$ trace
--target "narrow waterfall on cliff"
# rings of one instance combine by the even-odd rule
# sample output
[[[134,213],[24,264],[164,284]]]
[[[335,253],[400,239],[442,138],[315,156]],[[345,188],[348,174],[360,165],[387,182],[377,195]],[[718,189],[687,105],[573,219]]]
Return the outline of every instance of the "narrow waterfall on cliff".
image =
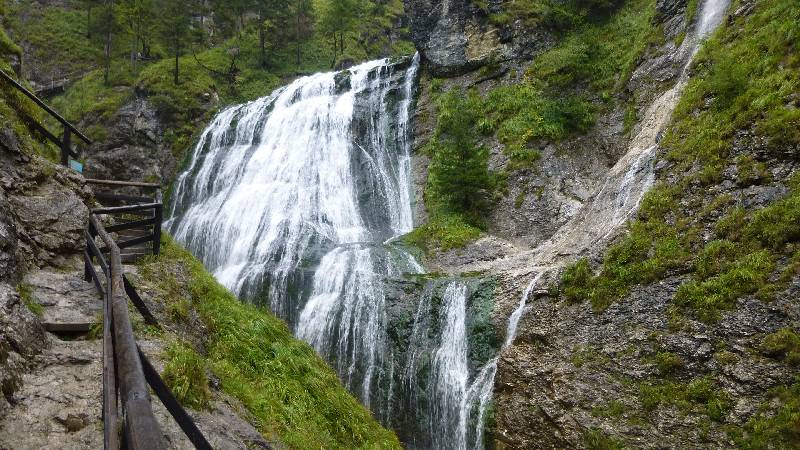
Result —
[[[507,331],[503,349],[513,344],[519,322],[534,288],[546,272],[559,268],[565,261],[560,255],[576,254],[612,236],[637,210],[644,194],[654,183],[654,163],[660,134],[665,128],[685,86],[688,78],[687,70],[704,39],[719,25],[729,4],[729,0],[705,0],[693,32],[676,51],[685,63],[674,86],[666,91],[650,105],[643,119],[641,131],[631,140],[628,150],[612,168],[598,191],[573,219],[560,228],[551,240],[546,241],[533,251],[534,255],[530,260],[534,275],[524,291],[517,307],[508,319]],[[483,366],[468,389],[462,422],[468,426],[469,408],[477,408],[478,419],[472,432],[476,439],[467,445],[479,449],[483,444],[483,417],[490,401],[499,356],[492,359]]]

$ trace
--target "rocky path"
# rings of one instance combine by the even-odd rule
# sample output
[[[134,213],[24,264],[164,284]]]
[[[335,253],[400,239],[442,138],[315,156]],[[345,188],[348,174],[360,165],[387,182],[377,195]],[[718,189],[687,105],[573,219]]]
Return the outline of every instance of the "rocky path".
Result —
[[[89,331],[93,324],[101,320],[102,304],[92,284],[83,281],[82,267],[77,262],[71,270],[43,269],[29,273],[23,280],[31,299],[42,306],[41,322],[48,331],[40,344],[41,352],[33,358],[30,371],[23,375],[20,389],[15,392],[10,400],[10,409],[0,415],[0,450],[51,449],[97,449],[103,447],[102,396],[102,338],[93,338]],[[237,449],[272,448],[246,418],[248,413],[240,403],[213,389],[213,396],[210,408],[202,411],[188,411],[214,448]],[[194,449],[157,397],[153,396],[153,410],[171,449]],[[158,371],[163,371],[164,361],[160,358],[167,343],[162,339],[142,335],[136,340]]]
[[[102,395],[102,341],[98,339],[76,338],[63,334],[59,335],[49,332],[41,344],[42,352],[34,358],[34,369],[22,376],[22,388],[13,395],[13,408],[0,419],[0,449],[77,449],[102,447],[102,422],[101,417]],[[30,298],[44,308],[41,319],[47,331],[75,333],[77,324],[86,329],[95,321],[102,306],[93,285],[81,281],[82,272],[47,269],[30,272],[23,282],[29,287]]]

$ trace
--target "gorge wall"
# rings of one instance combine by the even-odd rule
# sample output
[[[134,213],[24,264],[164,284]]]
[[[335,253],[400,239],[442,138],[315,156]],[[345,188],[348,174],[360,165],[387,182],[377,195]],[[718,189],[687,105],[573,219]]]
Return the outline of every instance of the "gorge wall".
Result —
[[[795,297],[798,283],[793,256],[797,227],[778,242],[787,246],[769,255],[765,274],[751,275],[755,288],[734,288],[722,295],[708,287],[712,283],[732,283],[730,268],[703,269],[703,256],[727,237],[718,230],[735,213],[747,224],[755,210],[792,203],[797,141],[791,129],[796,126],[797,84],[775,105],[761,106],[763,115],[775,108],[792,116],[771,134],[743,120],[720,132],[712,121],[688,126],[689,118],[713,114],[722,107],[746,116],[743,106],[718,106],[725,91],[708,81],[730,52],[741,51],[761,36],[755,30],[766,23],[789,27],[794,37],[798,28],[778,19],[781,14],[797,15],[797,8],[784,1],[689,2],[665,1],[639,3],[647,18],[645,41],[629,68],[616,73],[613,88],[606,91],[589,77],[575,77],[562,96],[583,96],[598,107],[592,126],[558,139],[531,138],[524,145],[539,152],[532,167],[518,168],[508,150],[501,128],[478,140],[490,151],[489,168],[504,172],[507,191],[493,199],[484,234],[461,249],[427,252],[425,265],[449,273],[481,273],[495,276],[494,317],[496,330],[505,330],[509,319],[519,319],[516,338],[500,352],[493,389],[494,400],[486,445],[498,448],[619,448],[623,446],[663,448],[751,447],[765,442],[793,446],[798,440],[784,416],[796,410],[795,364],[792,357],[800,313]],[[442,112],[441,93],[453,89],[472,89],[485,99],[482,114],[494,116],[493,96],[504,89],[521,96],[532,80],[545,79],[555,59],[580,50],[571,32],[555,31],[543,21],[533,26],[522,17],[506,20],[502,3],[445,2],[441,4],[411,0],[407,2],[413,36],[425,62],[416,117],[415,192],[422,199],[431,156],[426,148]],[[703,145],[687,150],[693,138],[718,135],[716,160],[702,159]],[[600,23],[632,14],[638,3],[628,2],[610,15],[598,14]],[[777,61],[797,52],[796,47],[782,42],[771,49]],[[721,24],[721,29],[690,66],[698,44]],[[610,26],[601,26],[603,39],[615,39]],[[705,283],[703,293],[688,297],[696,283]],[[748,66],[751,76],[762,80],[766,73]],[[416,216],[424,223],[429,214],[421,205]],[[636,39],[636,27],[629,21],[629,39]],[[602,44],[589,45],[589,51],[603,52]],[[748,244],[757,249],[770,246],[763,243]],[[569,66],[565,70],[581,71],[581,65]],[[773,58],[754,52],[753,58]]]

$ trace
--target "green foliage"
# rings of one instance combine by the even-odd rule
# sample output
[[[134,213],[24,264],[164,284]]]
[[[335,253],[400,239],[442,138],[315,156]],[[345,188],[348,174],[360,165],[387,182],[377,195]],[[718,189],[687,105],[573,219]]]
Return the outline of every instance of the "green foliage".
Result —
[[[579,302],[591,297],[591,282],[593,275],[588,259],[581,258],[566,268],[562,276],[562,293],[566,299],[572,302]]]
[[[286,324],[267,311],[240,302],[213,278],[193,256],[163,234],[162,255],[144,260],[140,268],[142,276],[169,296],[188,294],[188,299],[209,331],[205,364],[219,379],[222,390],[239,399],[257,420],[260,431],[268,437],[274,436],[289,448],[400,448],[395,434],[379,426],[366,409],[342,387],[335,374],[310,346],[293,338]],[[201,366],[202,360],[194,363],[193,367]]]
[[[505,146],[504,152],[509,155],[511,162],[509,166],[511,170],[532,166],[540,157],[538,151],[526,148],[531,141],[542,138],[557,140],[564,138],[573,132],[586,131],[593,122],[593,107],[588,103],[574,96],[560,97],[546,95],[539,89],[528,83],[519,85],[501,86],[491,91],[486,98],[486,113],[489,121],[488,126],[496,130],[497,137]]]
[[[644,410],[650,412],[660,406],[674,406],[684,413],[705,413],[711,420],[720,421],[732,406],[728,394],[717,386],[710,377],[694,378],[688,383],[669,381],[644,382],[639,385],[639,400]]]
[[[755,293],[761,288],[765,286],[771,273],[773,272],[775,265],[769,252],[763,250],[748,254],[730,263],[728,267],[717,275],[704,280],[694,280],[680,286],[675,296],[675,302],[680,305],[692,307],[700,320],[711,321],[717,318],[720,310],[733,308],[735,299],[743,295]]]
[[[36,301],[33,295],[33,291],[30,285],[25,283],[21,283],[16,286],[17,292],[20,296],[24,304],[32,313],[41,318],[43,316],[44,310],[43,306]]]
[[[800,191],[796,191],[790,197],[772,204],[755,212],[752,216],[745,230],[745,235],[758,240],[761,244],[774,250],[781,250],[787,242],[800,240]]]
[[[656,354],[654,359],[660,374],[663,376],[671,374],[682,368],[684,364],[682,359],[677,355],[671,352],[665,351]]]
[[[437,103],[439,114],[435,131],[425,150],[431,157],[425,194],[427,207],[432,210],[465,215],[473,224],[479,222],[478,218],[496,185],[495,177],[488,169],[488,149],[475,145],[476,139],[475,129],[481,115],[479,95],[473,91],[465,92],[455,87],[440,97]]]
[[[622,402],[618,400],[613,400],[608,402],[605,406],[601,407],[594,407],[591,412],[593,416],[598,417],[602,417],[606,418],[617,417],[621,416],[626,410],[626,405]]]
[[[89,73],[80,79],[62,96],[57,97],[51,102],[53,107],[66,117],[72,120],[79,121],[87,119],[96,123],[103,123],[110,119],[124,103],[132,97],[132,91],[124,87],[120,89],[108,88],[104,83],[102,71],[97,70]],[[117,73],[112,73],[111,78],[113,84],[117,80]]]
[[[622,441],[616,439],[607,435],[601,430],[594,428],[588,431],[584,436],[584,444],[587,449],[592,450],[622,450],[627,448]]]
[[[770,356],[783,359],[789,364],[796,366],[800,366],[800,335],[790,328],[784,328],[765,337],[762,346],[763,351]]]
[[[462,247],[468,243],[478,238],[481,232],[480,229],[472,225],[463,215],[455,214],[437,214],[431,216],[426,223],[416,228],[405,237],[406,242],[428,251],[438,248],[438,249],[445,250]]]
[[[602,365],[609,362],[608,356],[601,352],[600,349],[591,345],[580,345],[573,348],[571,361],[574,366],[579,368],[585,365],[593,366]]]
[[[445,250],[462,246],[478,237],[484,224],[482,215],[500,182],[498,175],[488,170],[488,150],[476,144],[477,138],[476,128],[481,117],[482,105],[479,95],[473,91],[465,92],[458,88],[454,88],[437,98],[438,118],[434,133],[424,150],[431,158],[424,195],[430,216],[428,222],[412,231],[405,240],[410,243],[426,250],[437,248]]]
[[[205,360],[186,343],[174,342],[167,349],[165,354],[167,361],[161,377],[182,405],[195,409],[203,409],[208,407],[211,395],[208,385]]]
[[[751,417],[742,428],[734,427],[729,427],[727,431],[739,448],[748,449],[795,448],[800,447],[800,379],[796,378],[793,384],[779,387],[771,390],[768,398],[759,408],[758,412]]]
[[[674,113],[674,125],[665,138],[665,144],[673,149],[669,156],[687,168],[696,161],[703,165],[718,165],[718,161],[725,158],[735,130],[754,126],[759,133],[769,138],[774,147],[800,143],[800,110],[790,105],[789,97],[800,88],[800,59],[797,52],[797,38],[800,34],[800,11],[792,0],[766,0],[758,3],[755,11],[745,19],[741,17],[711,38],[697,55],[695,65],[696,75],[687,87]]]
[[[714,321],[722,310],[733,308],[738,297],[751,294],[767,299],[796,273],[794,262],[784,257],[800,238],[800,191],[790,180],[791,193],[788,197],[755,212],[733,207],[713,225],[717,239],[704,244],[701,237],[705,223],[712,222],[718,210],[726,207],[730,200],[720,197],[707,204],[697,204],[691,193],[694,185],[702,186],[719,181],[724,167],[732,163],[729,151],[735,130],[754,126],[757,132],[768,137],[771,147],[800,143],[794,132],[800,123],[789,98],[800,91],[796,37],[800,35],[799,11],[786,0],[763,0],[746,20],[740,18],[713,36],[699,53],[695,65],[696,74],[690,81],[673,117],[673,123],[662,144],[669,149],[668,158],[678,163],[672,170],[680,177],[672,186],[658,185],[645,196],[637,219],[630,223],[628,235],[609,249],[598,275],[587,280],[562,282],[562,293],[570,289],[570,301],[589,300],[600,311],[612,302],[625,296],[633,285],[650,282],[675,272],[694,272],[694,277],[678,289],[674,302],[704,321]],[[736,159],[737,181],[743,185],[770,181],[770,175],[763,164],[746,155]],[[697,212],[685,215],[687,206]],[[776,269],[783,275],[774,278]]]
[[[39,3],[26,0],[16,4],[10,14],[9,26],[17,42],[27,42],[32,50],[33,56],[45,72],[63,68],[67,73],[87,71],[91,67],[98,64],[102,53],[99,47],[95,46],[87,37],[88,31],[86,13],[77,9],[51,5],[44,6]],[[24,25],[18,18],[26,15]]]

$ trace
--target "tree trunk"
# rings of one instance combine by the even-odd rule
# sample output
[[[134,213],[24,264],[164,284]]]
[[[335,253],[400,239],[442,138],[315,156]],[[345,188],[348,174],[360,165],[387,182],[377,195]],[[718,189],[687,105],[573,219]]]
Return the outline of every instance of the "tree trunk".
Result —
[[[178,39],[176,37],[175,46],[175,56],[174,79],[174,84],[177,85],[179,84],[179,62],[180,44]]]
[[[109,76],[111,55],[112,41],[112,33],[109,28],[109,31],[107,31],[106,40],[104,48],[104,84],[107,85],[109,84]]]
[[[296,31],[295,35],[296,43],[296,67],[299,72],[301,55],[300,43],[301,21],[299,12],[296,16]]]
[[[267,68],[266,59],[265,43],[266,35],[265,37],[266,31],[264,25],[264,18],[263,11],[259,9],[259,35],[260,57],[260,64],[263,69]]]

